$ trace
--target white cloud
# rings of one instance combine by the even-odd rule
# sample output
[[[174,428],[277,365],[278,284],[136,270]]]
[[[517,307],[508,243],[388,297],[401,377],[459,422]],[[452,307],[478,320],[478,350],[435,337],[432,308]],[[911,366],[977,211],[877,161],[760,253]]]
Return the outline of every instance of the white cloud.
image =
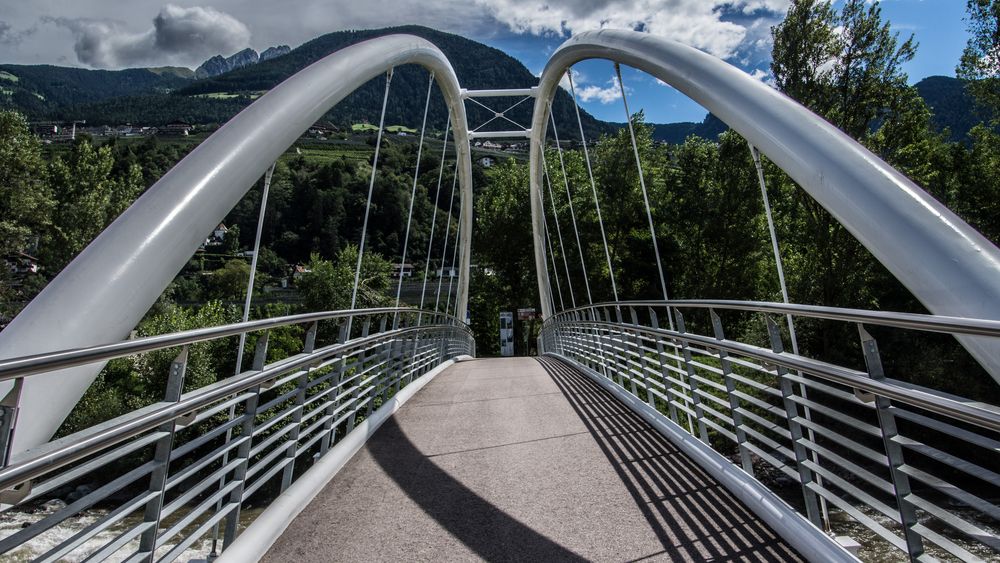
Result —
[[[759,68],[753,70],[750,74],[752,77],[758,80],[771,87],[775,87],[775,82],[772,74],[768,71]]]
[[[622,98],[621,89],[617,77],[614,76],[604,84],[606,86],[592,85],[580,86],[575,84],[578,98],[583,102],[597,101],[606,105]],[[631,91],[627,87],[626,90]]]
[[[671,39],[699,48],[717,56],[728,58],[736,54],[747,34],[747,28],[742,24],[725,20],[722,15],[727,9],[747,14],[761,10],[776,12],[787,10],[789,0],[474,0],[498,21],[506,25],[514,32],[541,35],[566,35],[593,29],[609,28],[636,29]]]
[[[79,62],[99,68],[117,68],[150,64],[181,64],[196,65],[206,58],[218,54],[230,54],[249,45],[250,32],[247,26],[233,16],[210,7],[181,7],[167,3],[154,19],[152,28],[138,33],[128,31],[117,21],[106,19],[44,17],[43,21],[54,23],[70,30],[75,38],[74,50]]]

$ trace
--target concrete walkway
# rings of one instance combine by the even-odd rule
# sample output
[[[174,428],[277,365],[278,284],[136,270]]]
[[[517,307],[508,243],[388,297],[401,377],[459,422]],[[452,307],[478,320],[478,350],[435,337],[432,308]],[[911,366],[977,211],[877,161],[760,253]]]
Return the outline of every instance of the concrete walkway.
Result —
[[[788,561],[800,558],[763,523],[644,422],[585,377],[555,359],[511,358],[464,361],[443,372],[385,424],[289,527],[263,560],[272,562],[385,561],[558,561],[579,560]]]

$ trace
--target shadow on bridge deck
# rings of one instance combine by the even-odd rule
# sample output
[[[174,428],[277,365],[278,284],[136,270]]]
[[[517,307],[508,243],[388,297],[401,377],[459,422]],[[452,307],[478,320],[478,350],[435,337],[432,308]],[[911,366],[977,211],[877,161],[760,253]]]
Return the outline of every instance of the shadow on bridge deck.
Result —
[[[704,561],[715,560],[779,561],[798,560],[797,555],[753,514],[637,416],[581,374],[555,359],[513,358],[460,362],[439,376],[392,417],[296,519],[265,557],[266,561],[452,560],[531,561],[582,560],[627,561],[663,559]]]

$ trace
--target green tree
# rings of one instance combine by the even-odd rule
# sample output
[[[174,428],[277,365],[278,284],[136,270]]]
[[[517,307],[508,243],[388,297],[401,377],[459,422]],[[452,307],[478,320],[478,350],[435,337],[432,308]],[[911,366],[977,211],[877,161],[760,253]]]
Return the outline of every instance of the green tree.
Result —
[[[929,113],[907,83],[901,66],[915,55],[916,45],[912,37],[902,42],[883,19],[878,2],[868,4],[865,0],[846,0],[840,12],[834,11],[829,1],[801,0],[793,2],[785,21],[774,28],[773,71],[779,88],[877,152],[890,163],[901,164],[921,180],[931,180],[934,174],[925,167],[929,155],[940,148],[940,142],[929,134]],[[909,295],[846,229],[781,171],[769,165],[768,179],[784,254],[790,294],[794,301],[835,306],[871,308],[881,302],[907,304],[909,309],[917,306]],[[851,337],[820,327],[805,327],[798,333],[808,349],[834,361],[836,354],[852,354],[841,345]]]
[[[110,361],[71,413],[60,430],[60,435],[66,435],[150,404],[163,400],[170,364],[180,349],[166,349]],[[239,320],[239,311],[236,307],[226,306],[218,302],[210,302],[201,307],[193,308],[170,305],[163,307],[161,311],[143,320],[134,332],[138,338],[235,322]],[[236,341],[236,337],[190,344],[184,390],[188,391],[199,388],[231,375],[235,363]]]
[[[137,165],[132,165],[124,176],[113,175],[114,161],[110,147],[95,147],[86,137],[75,143],[66,159],[57,157],[50,166],[50,178],[56,202],[50,234],[44,245],[44,255],[53,273],[58,272],[88,244],[136,198],[142,189],[142,175]]]
[[[308,271],[295,283],[302,296],[305,307],[310,311],[344,310],[350,308],[358,250],[353,246],[349,246],[338,253],[335,261],[325,260],[317,253],[313,253],[306,267]],[[385,306],[392,303],[390,296],[391,280],[391,264],[378,253],[366,252],[363,259],[355,308],[363,308]]]
[[[6,256],[12,252],[28,250],[34,245],[33,241],[51,225],[52,195],[47,180],[47,172],[41,153],[40,143],[30,130],[24,117],[15,112],[1,111],[0,116],[0,256]]]
[[[980,103],[993,110],[994,119],[1000,119],[1000,0],[967,0],[968,28],[971,36],[963,53],[957,72],[959,77],[971,81],[969,87]]]

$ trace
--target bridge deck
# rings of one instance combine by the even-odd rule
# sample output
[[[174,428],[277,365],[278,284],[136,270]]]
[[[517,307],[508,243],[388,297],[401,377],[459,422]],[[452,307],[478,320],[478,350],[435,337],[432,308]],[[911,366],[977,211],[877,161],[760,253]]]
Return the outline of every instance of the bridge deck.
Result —
[[[644,422],[592,382],[560,362],[548,359],[517,358],[464,361],[445,371],[403,406],[293,522],[264,559],[272,562],[388,560],[400,561],[459,560],[580,560],[631,561],[643,559],[789,561],[799,557],[744,506]]]

